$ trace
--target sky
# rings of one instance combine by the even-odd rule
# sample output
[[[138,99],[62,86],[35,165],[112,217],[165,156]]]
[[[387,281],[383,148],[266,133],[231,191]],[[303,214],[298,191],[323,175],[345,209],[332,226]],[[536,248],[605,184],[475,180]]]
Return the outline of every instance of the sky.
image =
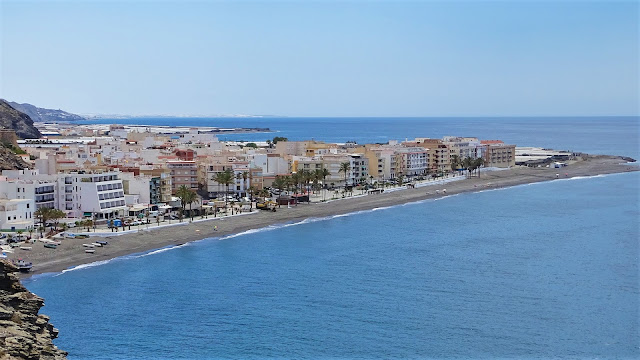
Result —
[[[639,2],[598,1],[392,1],[60,1],[0,0],[0,98],[83,114],[252,115],[311,116],[591,116],[640,114]]]

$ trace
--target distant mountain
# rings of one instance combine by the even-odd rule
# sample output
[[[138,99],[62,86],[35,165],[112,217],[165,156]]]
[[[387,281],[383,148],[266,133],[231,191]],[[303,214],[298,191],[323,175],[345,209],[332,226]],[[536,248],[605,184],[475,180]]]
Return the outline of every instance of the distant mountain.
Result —
[[[30,138],[40,138],[41,134],[37,128],[33,124],[33,120],[28,115],[13,108],[7,101],[0,99],[0,128],[12,129],[16,132],[17,136],[25,139]]]
[[[84,120],[86,119],[78,115],[69,113],[61,110],[57,110],[41,108],[35,106],[27,103],[21,104],[14,102],[8,102],[12,107],[28,115],[33,121],[38,122],[52,122],[71,121]]]

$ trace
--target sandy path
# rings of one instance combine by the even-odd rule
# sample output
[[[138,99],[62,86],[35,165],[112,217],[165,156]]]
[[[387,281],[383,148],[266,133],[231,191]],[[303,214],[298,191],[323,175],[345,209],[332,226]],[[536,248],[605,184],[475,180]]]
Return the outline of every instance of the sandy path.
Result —
[[[79,239],[64,239],[57,249],[44,248],[41,243],[33,244],[33,251],[22,251],[17,248],[10,258],[23,258],[34,263],[33,274],[48,272],[57,272],[73,266],[112,258],[211,237],[221,236],[280,223],[295,222],[311,217],[322,217],[399,204],[444,196],[441,190],[446,189],[446,195],[552,180],[559,174],[563,177],[590,176],[601,174],[628,172],[640,170],[637,165],[623,165],[621,157],[607,156],[591,156],[588,160],[575,162],[562,169],[536,168],[521,168],[483,173],[480,178],[475,177],[442,185],[428,186],[323,203],[300,204],[290,209],[283,207],[274,212],[263,211],[248,215],[229,217],[222,219],[198,222],[146,231],[142,230],[135,233],[105,238]],[[87,254],[82,244],[96,240],[106,240],[110,244],[103,248],[97,248],[95,254]],[[213,230],[214,225],[218,226],[218,231]],[[440,194],[436,194],[434,190],[440,190]]]

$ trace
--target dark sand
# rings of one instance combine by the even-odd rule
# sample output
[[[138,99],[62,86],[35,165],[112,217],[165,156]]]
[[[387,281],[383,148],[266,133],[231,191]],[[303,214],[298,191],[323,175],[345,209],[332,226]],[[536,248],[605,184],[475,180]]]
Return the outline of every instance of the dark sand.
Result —
[[[48,272],[58,272],[77,265],[110,259],[130,254],[137,253],[211,237],[217,237],[276,224],[295,222],[308,218],[329,216],[435,198],[460,193],[507,187],[556,179],[556,174],[560,174],[560,178],[638,171],[640,167],[626,164],[622,157],[610,156],[591,156],[586,160],[570,162],[569,166],[561,169],[516,167],[508,170],[486,172],[477,177],[456,181],[441,185],[428,186],[345,199],[324,203],[300,204],[289,209],[282,207],[275,212],[263,211],[253,214],[192,223],[187,222],[183,225],[166,227],[105,238],[101,237],[91,237],[91,239],[63,239],[61,245],[56,249],[44,248],[42,242],[34,243],[32,252],[15,249],[13,254],[9,254],[9,258],[23,258],[34,263],[32,273],[24,276]],[[82,244],[92,242],[98,240],[105,240],[109,242],[108,246],[96,249],[95,254],[87,254]],[[534,187],[521,191],[535,191]],[[214,231],[214,225],[218,226],[218,231]],[[442,194],[442,189],[446,189],[446,194]],[[434,192],[440,190],[439,195]]]

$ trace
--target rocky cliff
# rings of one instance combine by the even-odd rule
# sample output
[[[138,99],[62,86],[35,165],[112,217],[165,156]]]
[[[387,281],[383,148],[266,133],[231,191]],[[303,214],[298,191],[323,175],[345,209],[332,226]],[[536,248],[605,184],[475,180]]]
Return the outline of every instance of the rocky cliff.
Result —
[[[26,103],[21,104],[14,102],[8,102],[13,108],[28,115],[33,121],[38,122],[53,122],[70,121],[85,120],[85,118],[75,114],[70,113],[60,110],[42,108]]]
[[[15,130],[16,134],[20,137],[25,139],[28,138],[40,138],[41,135],[37,128],[34,127],[32,119],[27,115],[15,109],[8,103],[4,100],[0,99],[0,128],[3,128]]]
[[[51,341],[57,337],[58,331],[49,322],[49,317],[37,313],[44,304],[44,300],[26,289],[20,282],[16,273],[17,269],[13,264],[6,260],[0,260],[0,360],[11,359],[25,359],[34,360],[38,359],[49,360],[66,359],[67,353],[57,348]]]
[[[20,169],[31,168],[31,166],[25,162],[9,148],[0,142],[0,170],[7,170]]]

